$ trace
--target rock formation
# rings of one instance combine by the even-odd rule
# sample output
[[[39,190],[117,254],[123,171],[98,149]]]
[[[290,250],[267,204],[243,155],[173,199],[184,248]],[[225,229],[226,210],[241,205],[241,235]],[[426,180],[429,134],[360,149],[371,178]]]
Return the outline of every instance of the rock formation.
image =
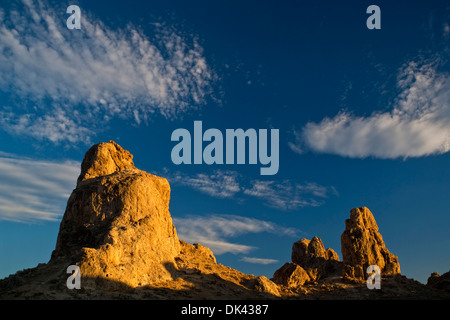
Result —
[[[301,239],[293,244],[291,258],[292,262],[285,263],[282,267],[275,272],[273,278],[275,283],[291,287],[302,285],[309,281],[315,281],[339,273],[340,267],[339,257],[335,251],[329,248],[326,250],[321,239],[317,237],[313,237],[311,240],[305,239]]]
[[[278,284],[283,285],[287,287],[298,287],[302,285],[311,280],[306,270],[300,266],[294,263],[286,262],[282,267],[275,271],[273,277],[273,281]]]
[[[400,267],[397,256],[390,253],[385,244],[381,235],[378,231],[378,227],[373,215],[367,207],[355,208],[350,211],[350,219],[345,220],[345,230],[341,236],[341,246],[343,261],[343,276],[347,278],[358,279],[365,279],[369,276],[366,272],[368,266],[372,265],[376,265],[380,268],[382,276],[400,274]]]
[[[445,273],[441,275],[440,276],[437,272],[433,272],[427,280],[427,286],[433,288],[437,289],[442,290],[450,294],[450,271],[449,271]]]
[[[407,298],[448,299],[449,272],[443,275],[433,274],[427,286],[401,276],[397,257],[393,255],[386,249],[373,216],[367,208],[352,209],[341,238],[343,263],[334,250],[325,248],[321,239],[314,237],[310,240],[302,239],[292,245],[291,262],[286,263],[274,273],[272,281],[265,277],[250,275],[217,263],[212,251],[200,244],[191,244],[179,240],[169,212],[170,187],[166,179],[138,170],[133,163],[133,156],[114,142],[95,144],[85,155],[76,187],[69,199],[62,219],[55,249],[49,262],[16,273],[0,280],[0,299],[225,299],[229,300],[246,299],[372,299]],[[382,290],[370,290],[359,281],[347,281],[340,276],[364,279],[367,266],[376,263],[381,269],[382,275],[396,275],[383,279]],[[66,270],[69,265],[78,265],[81,271],[81,289],[71,289],[67,287],[68,274]]]
[[[180,249],[179,241],[169,211],[170,187],[166,179],[149,174],[135,168],[130,153],[112,141],[94,145],[86,154],[81,166],[81,171],[76,188],[70,197],[62,220],[55,250],[52,255],[52,260],[62,256],[72,259],[73,263],[79,265],[83,276],[92,278],[103,277],[134,287],[172,278],[164,265],[173,262]]]
[[[254,279],[252,279],[246,283],[246,285],[256,291],[268,294],[268,296],[279,297],[281,296],[280,291],[278,285],[264,276],[259,276]]]
[[[129,151],[125,150],[119,145],[113,141],[109,141],[108,143],[102,143],[92,146],[85,154],[81,167],[81,172],[77,180],[77,184],[85,180],[97,177],[110,175],[111,174],[127,170],[136,170],[133,161],[133,156]]]
[[[322,240],[315,236],[311,240],[301,239],[293,244],[291,258],[292,262],[299,265],[306,270],[312,281],[317,280],[328,276],[336,272],[340,268],[339,257],[333,249],[325,249]]]
[[[59,292],[71,297],[77,293],[66,288],[66,268],[70,265],[80,266],[82,292],[88,292],[89,296],[101,297],[134,288],[141,291],[132,292],[140,297],[154,298],[169,297],[179,298],[192,292],[198,298],[211,298],[215,293],[218,297],[231,298],[273,297],[279,295],[278,286],[267,278],[248,275],[217,263],[212,251],[198,243],[190,244],[178,239],[169,210],[170,188],[167,180],[137,169],[133,164],[133,155],[112,141],[93,145],[85,155],[75,189],[68,200],[67,206],[62,219],[55,249],[48,264],[41,264],[33,269],[25,270],[0,281],[0,294],[4,288],[14,296],[17,292],[32,294],[38,288],[51,298]]]

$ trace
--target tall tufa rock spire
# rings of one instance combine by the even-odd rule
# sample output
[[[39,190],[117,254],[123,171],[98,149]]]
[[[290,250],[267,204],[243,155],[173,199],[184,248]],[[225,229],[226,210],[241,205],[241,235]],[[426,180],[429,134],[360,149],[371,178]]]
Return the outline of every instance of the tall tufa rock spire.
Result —
[[[86,154],[81,167],[81,172],[76,188],[70,196],[60,227],[56,246],[51,258],[67,257],[80,266],[82,277],[99,278],[106,278],[135,287],[156,281],[173,279],[165,266],[175,263],[175,258],[180,250],[180,244],[169,212],[170,186],[165,178],[158,177],[137,169],[133,163],[131,154],[114,142],[95,144]]]
[[[376,265],[380,268],[382,276],[400,274],[400,266],[398,261],[398,257],[394,255],[387,249],[382,237],[378,231],[378,227],[373,215],[367,207],[355,208],[350,211],[350,218],[345,221],[346,228],[341,237],[341,247],[343,259],[343,276],[348,278],[361,279],[367,279],[369,275],[366,272],[368,266],[372,265]]]

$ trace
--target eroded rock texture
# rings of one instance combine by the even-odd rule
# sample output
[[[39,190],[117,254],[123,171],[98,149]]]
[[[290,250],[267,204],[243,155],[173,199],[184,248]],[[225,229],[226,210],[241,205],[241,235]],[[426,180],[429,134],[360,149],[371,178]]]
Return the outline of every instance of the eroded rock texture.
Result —
[[[56,246],[51,258],[63,256],[69,257],[80,266],[82,277],[106,277],[110,280],[121,282],[133,287],[171,278],[166,266],[175,263],[175,258],[180,250],[180,244],[169,212],[170,186],[166,179],[138,170],[134,165],[130,153],[112,141],[95,145],[86,153],[81,168],[81,173],[76,187],[69,199],[61,224]]]
[[[343,261],[343,276],[348,278],[359,279],[365,279],[369,276],[366,272],[368,266],[372,265],[376,265],[380,268],[382,276],[400,274],[400,266],[398,261],[398,257],[394,255],[387,249],[382,237],[378,231],[378,227],[373,215],[367,207],[355,208],[350,211],[350,218],[345,221],[345,230],[341,236],[341,246]]]

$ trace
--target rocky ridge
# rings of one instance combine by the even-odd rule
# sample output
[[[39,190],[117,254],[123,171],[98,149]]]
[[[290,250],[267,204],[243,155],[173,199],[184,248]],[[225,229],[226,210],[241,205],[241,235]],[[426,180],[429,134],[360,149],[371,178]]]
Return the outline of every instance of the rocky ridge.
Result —
[[[321,238],[301,239],[293,244],[291,260],[275,271],[272,279],[262,276],[249,275],[216,262],[213,252],[200,244],[189,244],[179,239],[169,211],[170,187],[166,179],[141,171],[134,166],[133,155],[114,142],[95,144],[85,155],[76,187],[68,200],[66,210],[62,219],[55,249],[49,262],[30,269],[20,271],[0,281],[0,299],[399,299],[436,299],[449,298],[448,287],[448,275],[434,275],[427,286],[401,275],[398,260],[386,247],[372,213],[365,207],[352,209],[344,231],[341,237],[343,261],[339,261],[339,257],[333,249],[325,249]],[[382,290],[368,290],[365,282],[367,265],[377,264],[381,268]],[[79,266],[81,273],[81,289],[67,289],[66,282],[68,275],[66,270],[69,265]]]

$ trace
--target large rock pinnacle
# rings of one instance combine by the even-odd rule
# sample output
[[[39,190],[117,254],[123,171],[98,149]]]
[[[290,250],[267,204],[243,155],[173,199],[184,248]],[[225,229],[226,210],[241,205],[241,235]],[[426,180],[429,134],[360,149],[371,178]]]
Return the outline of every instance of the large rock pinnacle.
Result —
[[[400,274],[400,266],[398,261],[398,257],[394,255],[387,249],[382,237],[378,231],[378,227],[373,215],[367,207],[355,208],[350,211],[350,218],[345,221],[346,228],[341,237],[341,247],[343,259],[343,276],[348,278],[365,279],[369,276],[366,272],[368,266],[372,265],[376,265],[380,268],[382,276]]]
[[[95,144],[86,154],[81,167],[81,173],[76,187],[68,201],[66,210],[62,220],[56,246],[51,258],[67,257],[80,266],[82,277],[105,278],[134,287],[162,280],[172,280],[171,275],[166,266],[175,263],[174,259],[180,251],[180,244],[169,211],[170,189],[168,181],[135,168],[131,154],[114,142]]]

